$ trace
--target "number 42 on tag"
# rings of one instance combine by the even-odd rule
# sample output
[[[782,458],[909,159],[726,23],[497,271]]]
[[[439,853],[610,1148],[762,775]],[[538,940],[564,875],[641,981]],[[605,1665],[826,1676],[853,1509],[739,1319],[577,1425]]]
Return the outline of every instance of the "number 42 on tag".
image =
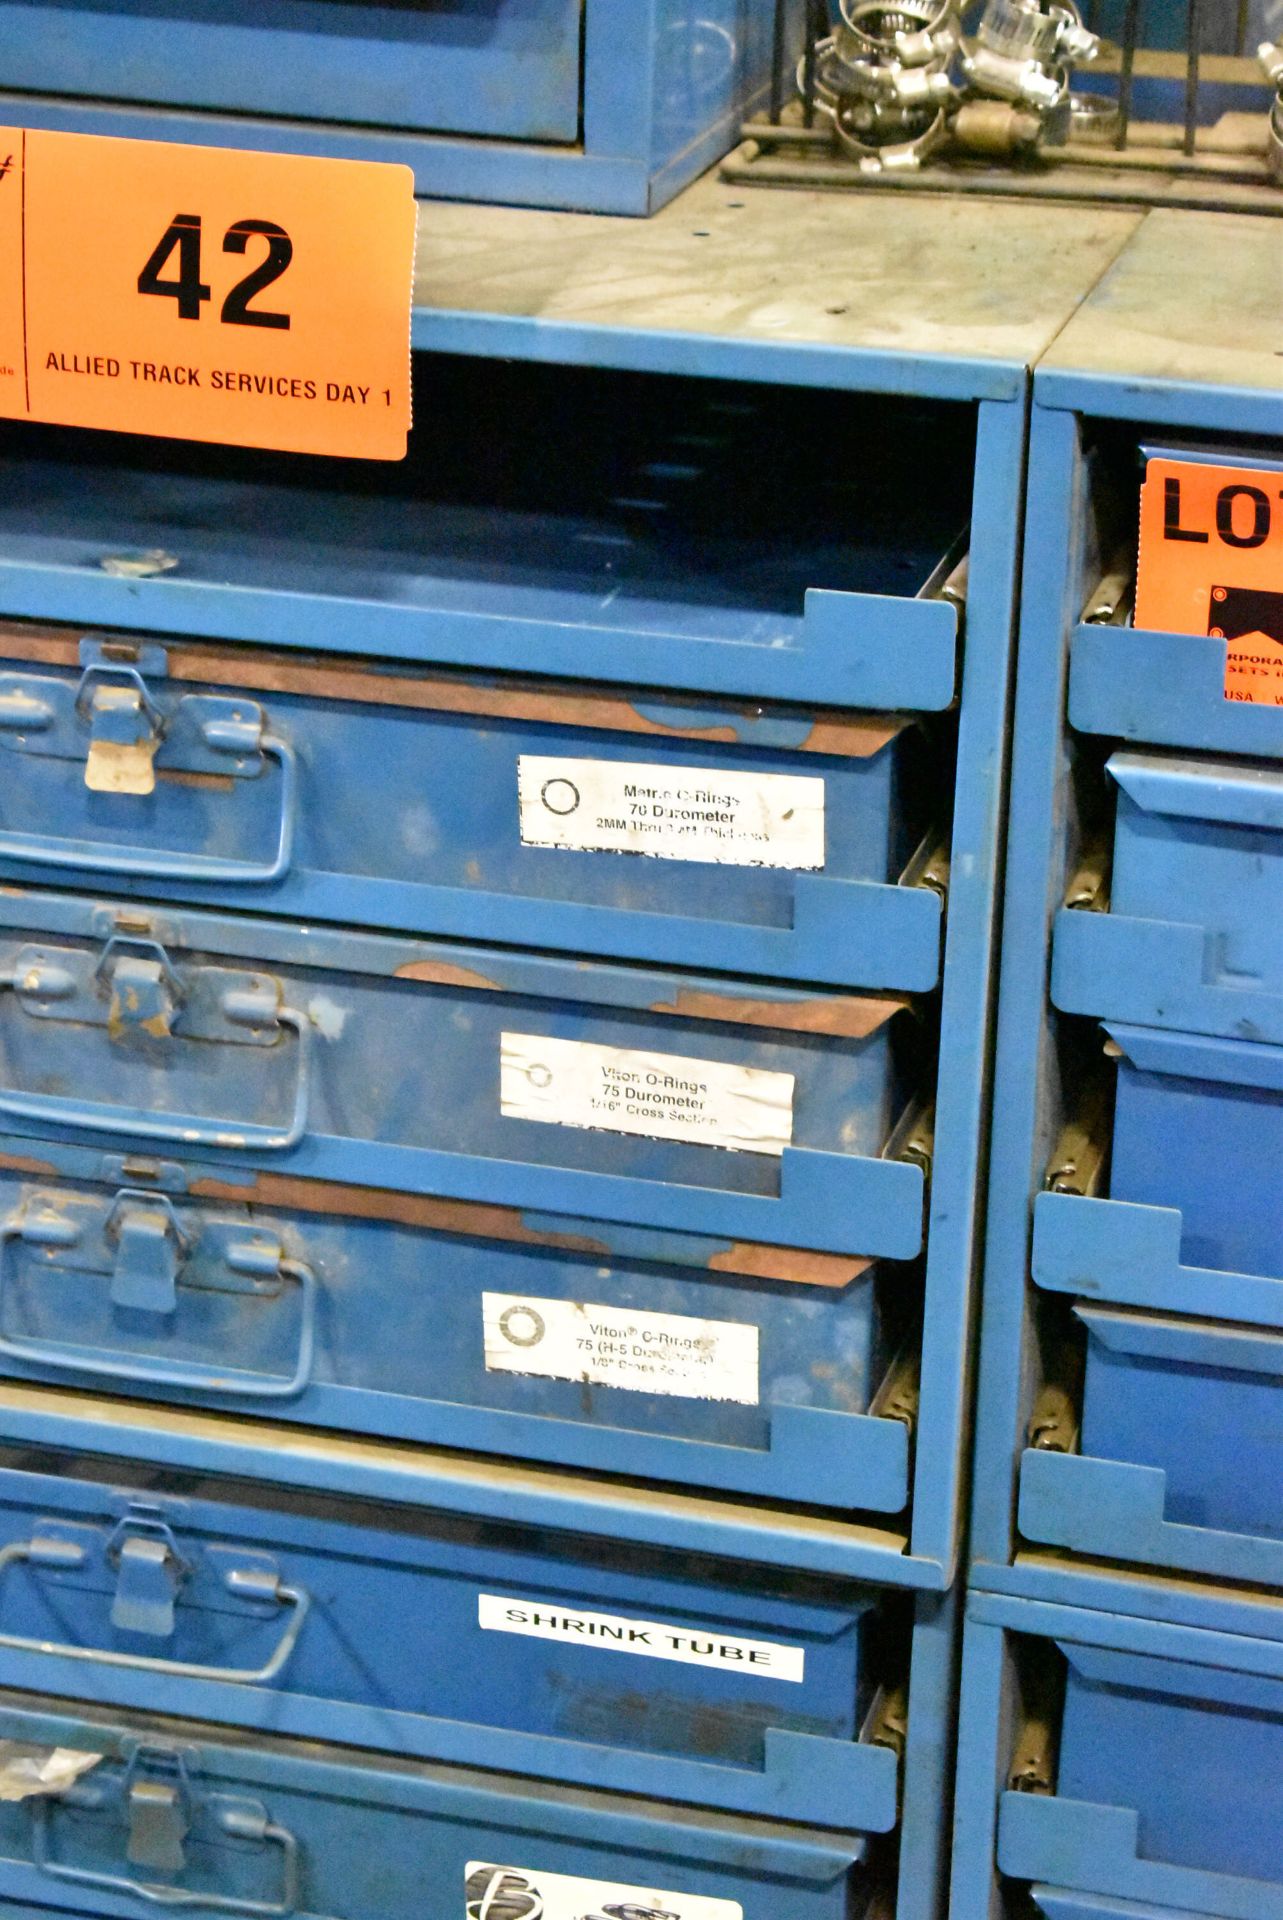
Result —
[[[9,417],[382,460],[403,457],[410,417],[409,328],[416,221],[411,173],[401,167],[0,128],[0,332],[0,412]]]

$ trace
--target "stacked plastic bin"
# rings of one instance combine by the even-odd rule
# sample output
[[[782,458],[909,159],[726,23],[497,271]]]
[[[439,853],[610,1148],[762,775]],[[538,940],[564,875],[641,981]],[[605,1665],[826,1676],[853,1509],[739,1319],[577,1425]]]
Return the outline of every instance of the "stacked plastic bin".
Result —
[[[984,283],[968,277],[987,214],[726,193],[710,183],[646,225],[487,209],[424,209],[413,448],[405,468],[356,467],[60,431],[12,436],[0,501],[0,1169],[5,1217],[0,1319],[0,1737],[37,1746],[53,1785],[0,1812],[0,1895],[19,1910],[412,1916],[674,1916],[676,1920],[927,1920],[941,1900],[953,1731],[955,1582],[1023,442],[1024,369],[1133,224],[1071,215],[1055,241],[1020,210]],[[841,300],[853,256],[892,272],[908,225],[924,277],[896,317],[934,356],[883,350],[872,292]],[[1010,316],[1002,358],[984,353],[995,298]],[[813,262],[806,288],[786,293],[800,243]]]
[[[1031,447],[978,1428],[972,1581],[966,1633],[953,1913],[958,1920],[1040,1911],[1051,1920],[1157,1919],[1177,1913],[1260,1920],[1283,1914],[1283,1614],[1283,1520],[1278,1473],[1283,1407],[1283,933],[1280,922],[1283,708],[1226,679],[1233,628],[1220,587],[1205,591],[1196,632],[1148,631],[1131,618],[1140,483],[1151,459],[1176,458],[1164,535],[1221,551],[1212,573],[1234,584],[1243,550],[1283,535],[1234,471],[1280,463],[1283,421],[1272,222],[1154,213],[1036,372]],[[1228,465],[1217,512],[1178,515],[1182,462]]]

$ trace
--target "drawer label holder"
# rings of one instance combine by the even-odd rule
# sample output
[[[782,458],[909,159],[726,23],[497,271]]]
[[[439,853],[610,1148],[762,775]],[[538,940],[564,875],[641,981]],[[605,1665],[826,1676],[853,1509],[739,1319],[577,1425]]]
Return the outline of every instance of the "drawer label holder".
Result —
[[[641,855],[662,859],[807,871],[823,870],[825,862],[825,782],[823,777],[676,767],[672,765],[522,754],[517,758],[521,842],[523,846]]]
[[[805,1647],[738,1637],[719,1630],[681,1623],[665,1623],[565,1607],[558,1603],[478,1594],[478,1623],[481,1629],[719,1670],[739,1676],[801,1684],[804,1680]]]
[[[528,1868],[469,1861],[466,1867],[465,1920],[744,1920],[743,1908],[738,1902],[593,1880]]]
[[[619,1388],[652,1394],[751,1405],[759,1402],[759,1331],[757,1325],[566,1300],[485,1292],[482,1297],[485,1370]]]

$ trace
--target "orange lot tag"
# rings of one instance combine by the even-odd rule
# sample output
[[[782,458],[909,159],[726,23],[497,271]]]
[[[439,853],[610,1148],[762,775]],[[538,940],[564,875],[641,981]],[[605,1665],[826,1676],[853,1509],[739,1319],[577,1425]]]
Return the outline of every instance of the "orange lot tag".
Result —
[[[410,418],[410,326],[415,228],[412,172],[400,167],[0,127],[0,416],[284,450],[389,460],[404,458]]]
[[[1224,698],[1237,701],[1283,707],[1283,470],[1228,467],[1155,457],[1149,461],[1142,487],[1135,620],[1138,628],[1210,635],[1228,643]]]

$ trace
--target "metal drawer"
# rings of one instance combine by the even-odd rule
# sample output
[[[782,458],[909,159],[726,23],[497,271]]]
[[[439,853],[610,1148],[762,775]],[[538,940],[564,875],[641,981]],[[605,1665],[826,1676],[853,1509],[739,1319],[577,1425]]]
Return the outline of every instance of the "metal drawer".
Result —
[[[48,1702],[9,1692],[0,1696],[0,1739],[99,1757],[66,1791],[0,1805],[0,1911],[126,1920],[166,1907],[197,1907],[201,1913],[315,1920],[482,1920],[577,1920],[592,1913],[664,1913],[666,1920],[863,1920],[877,1881],[863,1838],[843,1841],[812,1831],[702,1814],[697,1830],[669,1806],[545,1786],[499,1772],[482,1774],[410,1762],[383,1762],[332,1747],[236,1733],[138,1712],[52,1711]]]
[[[248,648],[168,647],[120,636],[83,641],[55,630],[0,626],[0,867],[57,884],[73,878],[264,911],[681,964],[920,991],[937,984],[946,858],[923,845],[941,772],[920,732],[901,716],[699,705],[562,683],[479,678]]]
[[[1283,1584],[1283,1507],[1278,1492],[1283,1453],[1283,1335],[1223,1321],[1136,1313],[1079,1301],[1074,1309],[1087,1334],[1080,1442],[1078,1452],[1027,1451],[1021,1464],[1020,1527],[1023,1537],[1103,1559],[1154,1565],[1268,1586]]]
[[[627,1231],[618,1237],[636,1249],[610,1260],[608,1228],[528,1223],[504,1209],[189,1163],[129,1161],[109,1152],[0,1138],[0,1370],[16,1378],[78,1381],[320,1426],[845,1509],[897,1513],[908,1505],[911,1432],[917,1415],[918,1291],[914,1274],[771,1247],[722,1248],[689,1265],[673,1238]],[[30,1178],[34,1157],[49,1177]]]
[[[962,407],[743,382],[416,354],[415,429],[407,462],[372,471],[368,463],[284,463],[275,456],[114,437],[109,460],[98,437],[48,428],[15,430],[0,471],[0,603],[7,614],[137,631],[522,672],[692,691],[715,700],[737,697],[883,710],[944,712],[954,704],[959,679],[962,529],[967,525],[975,455],[975,413]],[[878,449],[878,486],[815,459],[812,449],[843,437]]]
[[[1107,1031],[1119,1052],[1110,1185],[1111,1198],[1182,1211],[1182,1256],[1194,1266],[1250,1275],[1283,1277],[1283,1195],[1278,1176],[1283,1160],[1283,1048],[1110,1024]]]
[[[1283,1821],[1278,1760],[1283,1739],[1283,1668],[1274,1610],[1197,1582],[1144,1592],[1141,1606],[1173,1617],[1139,1618],[1111,1608],[1115,1596],[1124,1600],[1133,1582],[1083,1574],[1079,1583],[1091,1597],[1069,1605],[973,1590],[967,1605],[951,1909],[956,1920],[1025,1912],[1030,1889],[1048,1920],[1165,1920],[1196,1914],[1222,1920],[1278,1920],[1283,1913]],[[1217,1631],[1189,1621],[1210,1615],[1219,1619]]]
[[[434,198],[641,215],[660,207],[725,153],[771,84],[774,0],[704,0],[696,11],[683,0],[566,0],[103,0],[8,0],[0,6],[0,66],[9,88],[7,119],[29,128],[390,163],[413,168],[416,191]],[[789,0],[784,51],[800,40],[798,4]]]
[[[691,1556],[630,1549],[626,1573],[611,1542],[255,1486],[26,1450],[0,1469],[0,1681],[290,1734],[681,1801],[853,1831],[889,1831],[896,1823],[898,1763],[884,1721],[907,1674],[911,1599],[869,1586],[780,1586]]]
[[[1136,1873],[1206,1884],[1215,1875],[1260,1884],[1263,1914],[1274,1912],[1283,1878],[1283,1805],[1276,1785],[1283,1748],[1283,1677],[1197,1663],[1198,1633],[1172,1635],[1176,1644],[1160,1653],[1064,1642],[1067,1674],[1055,1799],[1028,1817],[1019,1812],[1020,1795],[1008,1796],[999,1830],[999,1862],[1010,1872],[1020,1873],[1024,1839],[1056,1808],[1063,1828],[1074,1805],[1094,1815],[1095,1839],[1104,1856],[1121,1854],[1125,1834],[1143,1835]],[[1244,1817],[1243,1778],[1253,1781],[1250,1815]]]
[[[912,1258],[922,1245],[922,1167],[889,1155],[910,1150],[904,1049],[915,1025],[901,1002],[760,986],[337,931],[7,889],[0,901],[0,1115],[33,1135],[106,1134],[137,1144],[213,1150],[323,1178],[411,1189],[707,1235],[890,1258]]]
[[[1081,1448],[1086,1455],[1160,1469],[1165,1476],[1167,1516],[1174,1522],[1228,1532],[1283,1537],[1283,1335],[1263,1330],[1181,1318],[1142,1315],[1080,1303],[1075,1310],[1088,1335]]]
[[[1283,772],[1276,763],[1165,757],[1119,752],[1107,764],[1118,794],[1108,913],[1064,909],[1057,918],[1052,996],[1060,1009],[1238,1039],[1283,1042]]]
[[[450,0],[444,5],[415,0],[337,6],[324,0],[165,0],[145,7],[121,0],[108,7],[9,4],[0,6],[0,61],[6,85],[25,91],[316,120],[560,142],[575,141],[579,127],[582,0]]]

